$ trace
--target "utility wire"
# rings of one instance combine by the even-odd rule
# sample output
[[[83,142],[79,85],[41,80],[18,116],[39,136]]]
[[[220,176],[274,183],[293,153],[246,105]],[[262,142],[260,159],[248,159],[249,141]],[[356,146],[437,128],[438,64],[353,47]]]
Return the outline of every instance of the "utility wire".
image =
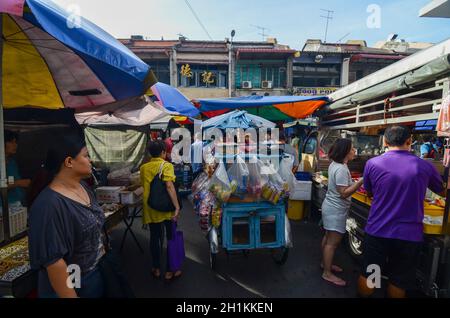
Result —
[[[203,29],[211,41],[213,41],[213,39],[209,33],[206,28],[203,24],[198,16],[195,11],[190,4],[188,0],[185,0],[186,5],[187,5],[196,19],[197,21]]]

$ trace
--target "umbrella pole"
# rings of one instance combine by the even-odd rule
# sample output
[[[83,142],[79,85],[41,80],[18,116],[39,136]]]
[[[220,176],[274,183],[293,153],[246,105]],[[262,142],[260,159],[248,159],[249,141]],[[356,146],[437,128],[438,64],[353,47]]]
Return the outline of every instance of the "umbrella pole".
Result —
[[[9,242],[10,238],[9,215],[9,210],[7,196],[7,188],[6,167],[6,163],[4,141],[4,129],[3,106],[3,17],[4,13],[0,13],[0,188],[2,203],[3,211],[2,215],[4,232],[4,240]]]

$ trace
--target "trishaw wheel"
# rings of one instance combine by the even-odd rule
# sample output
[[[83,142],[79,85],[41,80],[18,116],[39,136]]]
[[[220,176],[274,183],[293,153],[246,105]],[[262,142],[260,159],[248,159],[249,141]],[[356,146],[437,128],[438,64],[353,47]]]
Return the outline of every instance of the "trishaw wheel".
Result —
[[[279,265],[284,265],[286,262],[288,258],[289,254],[289,249],[285,247],[281,247],[272,250],[272,257],[275,263]]]
[[[217,269],[216,268],[216,266],[217,254],[213,253],[210,253],[210,268],[213,270]]]

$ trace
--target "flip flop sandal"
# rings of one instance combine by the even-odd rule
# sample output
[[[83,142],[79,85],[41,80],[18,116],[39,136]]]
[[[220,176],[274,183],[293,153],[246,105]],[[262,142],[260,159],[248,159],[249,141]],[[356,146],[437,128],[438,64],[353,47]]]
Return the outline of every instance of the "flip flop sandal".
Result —
[[[343,273],[344,271],[343,269],[336,265],[333,265],[332,267],[332,271],[335,273]],[[323,266],[321,266],[319,267],[323,270],[324,269]]]
[[[345,281],[341,280],[341,282],[335,281],[330,280],[325,278],[322,275],[322,279],[329,283],[335,285],[333,286],[342,287],[346,287],[347,285],[347,283]]]
[[[155,279],[159,279],[161,276],[161,275],[160,271],[156,270],[157,269],[152,269],[151,271],[152,275]]]
[[[164,277],[165,281],[168,282],[174,279],[175,277],[173,273],[170,274],[172,275],[167,275],[167,272]]]
[[[176,272],[175,272],[174,276],[173,274],[173,279],[180,278],[182,275],[182,271],[178,271]]]

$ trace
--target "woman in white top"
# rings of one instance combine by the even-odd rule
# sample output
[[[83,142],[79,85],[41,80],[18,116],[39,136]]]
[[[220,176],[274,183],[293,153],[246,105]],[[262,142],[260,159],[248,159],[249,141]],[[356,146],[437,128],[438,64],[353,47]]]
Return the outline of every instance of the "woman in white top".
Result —
[[[328,172],[329,177],[328,182],[328,189],[325,200],[322,205],[322,215],[323,225],[326,232],[322,242],[322,250],[323,256],[322,263],[323,273],[322,278],[325,280],[338,286],[346,286],[346,282],[333,274],[333,272],[340,273],[344,270],[333,264],[333,260],[335,252],[346,232],[346,222],[351,203],[351,196],[361,187],[363,183],[362,179],[355,183],[352,182],[351,174],[348,168],[347,163],[355,158],[355,151],[350,140],[346,139],[338,139],[330,149],[328,156],[331,161]]]

